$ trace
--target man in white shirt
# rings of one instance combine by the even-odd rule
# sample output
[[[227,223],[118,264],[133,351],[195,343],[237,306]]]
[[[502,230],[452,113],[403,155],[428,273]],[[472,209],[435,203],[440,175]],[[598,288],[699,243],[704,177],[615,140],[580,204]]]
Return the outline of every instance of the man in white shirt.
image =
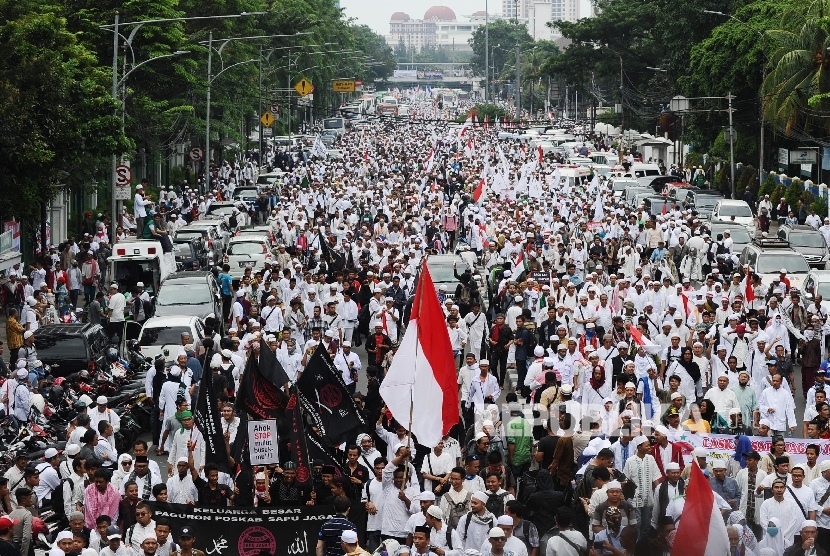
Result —
[[[48,448],[44,454],[44,461],[38,464],[36,468],[39,472],[40,480],[33,490],[37,496],[39,506],[42,506],[44,500],[50,500],[53,492],[60,484],[60,478],[57,471],[60,461],[59,454],[55,448]]]
[[[134,199],[134,215],[136,223],[136,234],[139,238],[143,234],[145,219],[147,215],[145,207],[152,206],[152,201],[145,199],[144,192],[144,188],[143,184],[136,185],[136,191]]]
[[[343,301],[337,305],[337,312],[341,320],[341,326],[343,341],[351,342],[353,333],[358,324],[358,306],[352,299],[351,292],[347,291],[343,293]]]
[[[773,498],[765,500],[761,506],[760,521],[760,525],[764,526],[769,523],[770,518],[776,517],[780,522],[780,529],[779,534],[783,535],[786,544],[792,544],[794,537],[798,533],[800,526],[804,520],[803,514],[794,500],[790,497],[785,497],[787,486],[785,480],[776,478],[772,485]]]
[[[770,421],[771,435],[774,436],[778,435],[783,437],[785,430],[789,427],[789,432],[794,433],[797,423],[794,412],[794,401],[790,391],[782,388],[782,376],[778,374],[774,374],[771,379],[772,385],[764,389],[758,401],[760,415]]]
[[[740,409],[740,405],[737,399],[735,392],[729,388],[729,378],[723,375],[717,378],[717,386],[708,390],[704,398],[709,400],[714,404],[716,412],[721,415],[728,415],[730,410],[734,408]]]
[[[399,449],[395,458],[385,466],[382,473],[383,495],[382,501],[383,507],[383,513],[381,529],[381,534],[386,537],[394,537],[400,544],[404,544],[407,536],[406,525],[410,515],[411,504],[419,494],[419,488],[416,484],[401,490],[404,483],[404,470],[398,470],[399,466],[408,465],[410,450],[404,446]],[[419,504],[415,504],[416,512]]]
[[[108,310],[108,332],[111,338],[116,335],[120,337],[123,333],[123,329],[125,320],[126,298],[118,289],[118,283],[112,282],[109,289],[110,294],[107,306]]]
[[[108,422],[112,426],[113,432],[111,436],[106,438],[111,446],[115,446],[114,434],[120,430],[120,417],[107,406],[108,400],[106,396],[99,396],[96,400],[96,406],[86,411],[90,418],[90,427],[94,430],[98,430],[98,423],[103,420]]]
[[[449,488],[449,479],[450,473],[456,464],[455,460],[451,454],[444,450],[444,442],[440,440],[430,453],[427,454],[422,463],[421,472],[424,478],[424,489],[433,493],[438,486],[440,481],[444,486],[444,492]]]
[[[351,341],[344,341],[341,348],[335,356],[333,362],[335,366],[340,372],[348,390],[353,395],[357,385],[357,380],[358,374],[362,367],[359,356],[351,350]]]

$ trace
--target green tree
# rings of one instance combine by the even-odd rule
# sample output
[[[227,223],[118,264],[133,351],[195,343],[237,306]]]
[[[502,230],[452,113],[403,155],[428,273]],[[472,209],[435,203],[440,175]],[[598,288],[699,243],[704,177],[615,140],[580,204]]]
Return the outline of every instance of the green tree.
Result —
[[[66,21],[51,11],[53,7],[22,1],[1,0],[0,5],[0,94],[0,147],[5,155],[0,160],[0,198],[5,216],[13,216],[30,225],[40,222],[42,232],[46,222],[41,219],[41,211],[54,196],[56,184],[61,183],[73,189],[81,188],[112,152],[128,147],[115,114],[116,103],[108,91],[109,75],[98,66],[95,54],[79,43],[78,36],[67,29]]]
[[[825,0],[815,0],[804,9],[798,11],[792,10],[783,15],[781,28],[768,31],[774,49],[770,59],[771,70],[764,81],[762,89],[766,99],[765,114],[770,121],[784,129],[788,136],[797,125],[812,133],[830,128],[824,116],[830,108],[830,35],[829,29],[830,3]]]
[[[515,69],[515,53],[516,45],[519,44],[521,50],[525,50],[533,46],[534,39],[529,35],[526,24],[519,24],[514,20],[496,20],[489,23],[489,45],[492,51],[488,56],[493,55],[489,62],[491,67],[495,67],[495,75],[501,75],[504,67],[508,63]],[[470,62],[472,68],[476,75],[485,75],[484,65],[485,59],[485,28],[481,26],[474,31],[469,43],[473,52]]]

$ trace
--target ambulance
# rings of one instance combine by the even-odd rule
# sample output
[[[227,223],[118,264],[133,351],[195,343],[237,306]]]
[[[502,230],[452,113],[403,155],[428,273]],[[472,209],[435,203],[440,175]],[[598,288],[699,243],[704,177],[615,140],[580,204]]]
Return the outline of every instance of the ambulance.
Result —
[[[154,240],[134,239],[114,244],[112,248],[113,254],[107,259],[108,267],[107,275],[110,282],[117,282],[122,293],[129,293],[138,282],[143,282],[146,291],[152,296],[156,294],[162,282],[167,276],[176,271],[177,267],[173,253],[164,253],[160,242]]]
[[[575,164],[571,164],[567,165],[557,165],[560,173],[560,177],[567,180],[568,186],[573,187],[577,186],[581,181],[590,181],[591,177],[591,169],[588,167]]]

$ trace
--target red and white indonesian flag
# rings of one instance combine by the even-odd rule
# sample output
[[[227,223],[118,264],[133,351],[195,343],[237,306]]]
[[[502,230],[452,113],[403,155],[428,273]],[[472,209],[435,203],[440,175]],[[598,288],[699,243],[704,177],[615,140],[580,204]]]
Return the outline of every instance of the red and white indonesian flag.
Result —
[[[720,512],[716,504],[711,486],[697,464],[693,463],[691,468],[690,481],[686,491],[686,497],[682,515],[677,525],[677,530],[671,556],[723,556],[731,553],[727,530]]]
[[[426,165],[426,170],[427,172],[431,172],[434,164],[435,154],[435,149],[433,148],[432,147],[427,158]]]
[[[468,114],[466,119],[459,132],[458,137],[460,140],[464,136],[468,127],[472,127],[474,122],[473,121],[474,112],[471,110]]]
[[[398,350],[380,388],[380,393],[392,415],[398,422],[407,428],[411,418],[411,431],[420,443],[432,449],[459,420],[459,405],[456,366],[443,312],[440,306],[428,268],[424,264],[418,283],[412,308],[412,315]]]
[[[662,347],[652,342],[647,338],[645,338],[639,330],[633,325],[629,325],[629,331],[632,338],[638,347],[643,347],[645,352],[652,354],[656,354],[662,352]]]
[[[744,300],[747,304],[751,302],[755,299],[754,289],[752,283],[750,279],[750,274],[746,273],[740,285],[740,291],[744,292]]]
[[[481,178],[478,184],[473,193],[473,198],[474,202],[479,203],[482,199],[484,195],[486,184],[486,178]]]

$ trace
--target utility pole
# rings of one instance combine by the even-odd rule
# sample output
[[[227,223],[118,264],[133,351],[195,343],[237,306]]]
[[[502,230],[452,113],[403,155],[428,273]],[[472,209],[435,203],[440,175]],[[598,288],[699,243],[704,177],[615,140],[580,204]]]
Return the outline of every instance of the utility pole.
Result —
[[[489,74],[489,2],[486,0],[485,3],[485,71],[484,97],[485,105],[490,97],[488,91],[490,87]]]
[[[520,48],[520,44],[517,40],[516,49],[516,85],[515,89],[516,109],[516,117],[519,122],[521,118],[521,112],[520,89],[521,85],[520,66],[520,56],[521,52]]]
[[[730,162],[731,193],[731,198],[735,199],[736,192],[734,170],[734,141],[733,116],[732,100],[735,98],[730,91],[727,96],[728,103],[729,125]]]

